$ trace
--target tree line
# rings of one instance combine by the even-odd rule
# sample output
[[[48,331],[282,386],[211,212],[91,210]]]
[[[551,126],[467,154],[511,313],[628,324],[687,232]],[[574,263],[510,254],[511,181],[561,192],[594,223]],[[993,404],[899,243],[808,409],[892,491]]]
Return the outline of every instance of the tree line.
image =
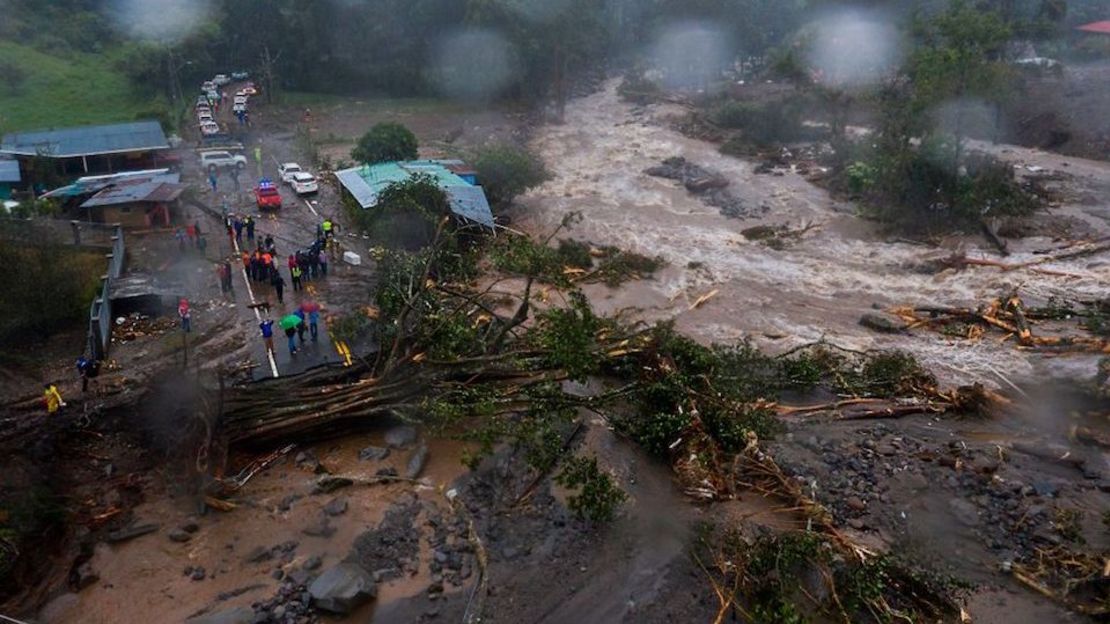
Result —
[[[798,29],[839,7],[865,5],[901,13],[942,11],[943,0],[744,0],[335,0],[308,3],[294,0],[214,0],[196,5],[204,8],[198,20],[172,39],[145,39],[125,30],[127,4],[105,0],[7,0],[0,36],[53,52],[103,52],[141,88],[160,90],[172,99],[217,71],[268,70],[277,87],[300,91],[405,96],[442,96],[444,70],[466,81],[487,72],[481,48],[444,49],[454,38],[477,32],[490,34],[506,54],[506,77],[483,96],[530,102],[549,100],[564,101],[575,76],[619,63],[630,63],[650,53],[654,42],[669,29],[692,23],[709,25],[722,36],[723,55],[733,59],[764,56],[784,45]],[[978,0],[977,7],[995,10],[1009,22],[1016,36],[1053,38],[1080,21],[1097,18],[1104,9],[1100,0]]]

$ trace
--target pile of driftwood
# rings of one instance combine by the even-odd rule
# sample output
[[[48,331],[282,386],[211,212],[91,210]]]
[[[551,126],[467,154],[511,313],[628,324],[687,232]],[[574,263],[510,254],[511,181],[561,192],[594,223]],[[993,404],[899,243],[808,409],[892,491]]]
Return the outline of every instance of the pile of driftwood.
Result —
[[[953,336],[974,340],[984,338],[988,332],[1001,332],[1001,341],[1013,340],[1020,348],[1061,352],[1101,352],[1110,353],[1110,342],[1104,337],[1093,335],[1040,335],[1034,331],[1034,324],[1043,321],[1061,320],[1062,312],[1057,308],[1027,308],[1020,297],[1016,293],[1007,297],[996,299],[976,308],[925,306],[894,308],[891,312],[906,323],[905,329],[928,328]]]
[[[1089,241],[1079,241],[1060,248],[1046,250],[1034,253],[1038,258],[1024,262],[1010,263],[982,258],[975,258],[959,253],[926,262],[922,269],[935,273],[946,270],[962,270],[972,266],[991,267],[1007,272],[1019,270],[1024,270],[1045,275],[1070,278],[1080,278],[1085,276],[1043,267],[1042,265],[1069,261],[1110,251],[1110,239],[1103,238]]]

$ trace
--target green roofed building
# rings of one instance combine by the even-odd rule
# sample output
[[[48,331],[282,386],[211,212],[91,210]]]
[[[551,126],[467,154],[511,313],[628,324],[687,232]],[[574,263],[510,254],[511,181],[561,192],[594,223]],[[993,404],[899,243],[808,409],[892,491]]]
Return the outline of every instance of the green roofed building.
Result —
[[[414,175],[422,174],[431,176],[446,193],[453,213],[466,221],[492,229],[496,227],[488,201],[473,172],[467,169],[461,161],[451,160],[421,160],[364,165],[336,172],[336,176],[346,191],[363,209],[373,209],[377,204],[378,194],[392,183],[403,181]]]

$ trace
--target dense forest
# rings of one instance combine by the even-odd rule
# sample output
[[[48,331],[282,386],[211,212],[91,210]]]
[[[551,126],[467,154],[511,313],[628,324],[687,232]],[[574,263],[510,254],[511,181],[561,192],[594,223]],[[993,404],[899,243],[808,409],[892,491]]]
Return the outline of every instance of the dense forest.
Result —
[[[557,95],[565,78],[582,71],[670,51],[657,45],[676,29],[709,27],[725,60],[765,55],[790,44],[792,36],[819,10],[849,5],[835,0],[334,0],[307,3],[290,0],[210,0],[182,5],[173,2],[124,0],[6,0],[0,40],[21,41],[49,54],[92,53],[106,56],[137,85],[154,88],[172,98],[180,95],[181,84],[191,84],[219,69],[265,70],[279,87],[302,91],[529,99]],[[1103,17],[1100,0],[981,0],[976,4],[996,10],[1013,25],[1014,32],[1041,41],[1064,37],[1072,25]],[[870,0],[861,4],[903,15],[934,12],[948,3],[938,0]]]

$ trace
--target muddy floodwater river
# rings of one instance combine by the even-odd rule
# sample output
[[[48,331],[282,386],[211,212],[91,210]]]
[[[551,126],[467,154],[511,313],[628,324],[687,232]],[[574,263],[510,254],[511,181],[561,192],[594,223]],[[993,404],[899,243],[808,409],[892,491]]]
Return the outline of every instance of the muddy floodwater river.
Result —
[[[884,236],[873,224],[855,216],[856,206],[839,200],[793,171],[780,176],[755,174],[756,164],[720,154],[714,144],[689,138],[671,128],[668,119],[683,112],[673,105],[637,106],[620,101],[613,81],[602,91],[570,103],[564,124],[543,128],[533,141],[554,175],[552,180],[526,197],[515,219],[518,226],[533,232],[552,231],[566,214],[577,210],[584,216],[568,236],[666,258],[669,266],[650,280],[611,290],[601,285],[587,289],[592,301],[605,312],[635,306],[647,320],[676,319],[679,330],[704,341],[727,342],[746,337],[775,352],[822,339],[853,349],[896,348],[910,350],[947,383],[983,382],[996,387],[1003,377],[1019,380],[1046,374],[1065,377],[1093,374],[1093,356],[1043,359],[994,340],[952,341],[936,334],[880,335],[857,324],[863,313],[899,305],[976,306],[1017,288],[1029,300],[1045,301],[1052,296],[1074,299],[1105,296],[1110,267],[1087,257],[1043,266],[1071,276],[1053,276],[983,267],[929,274],[911,267],[961,251],[972,257],[992,257],[979,238],[951,238],[937,249]],[[730,181],[729,191],[748,205],[767,209],[756,219],[729,219],[673,181],[645,175],[644,170],[679,155],[695,165],[719,172]],[[1108,165],[1008,147],[1001,155],[1019,164],[1036,161],[1039,167],[1063,166],[1089,175],[1075,176],[1075,184],[1097,183],[1095,173],[1110,174]],[[815,224],[797,243],[780,250],[746,239],[740,231],[758,225],[784,225],[795,228]],[[1106,214],[1087,205],[1063,203],[1052,214],[1080,220],[1096,232],[1107,232]],[[1033,251],[1061,244],[1046,236],[1012,241],[1009,262],[1020,263],[1037,257]],[[691,303],[716,289],[717,294],[703,306],[691,310]]]

